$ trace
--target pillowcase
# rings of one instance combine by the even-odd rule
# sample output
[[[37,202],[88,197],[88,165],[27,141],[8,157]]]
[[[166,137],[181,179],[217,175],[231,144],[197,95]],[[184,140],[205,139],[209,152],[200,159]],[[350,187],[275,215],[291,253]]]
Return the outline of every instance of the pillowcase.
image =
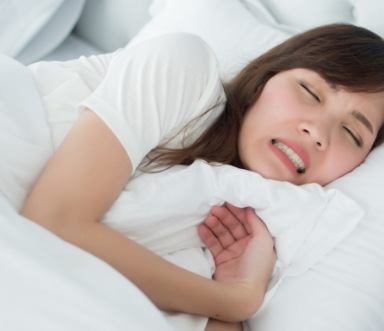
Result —
[[[57,47],[65,38],[70,32],[78,19],[84,4],[86,0],[31,0],[27,1],[21,0],[14,0],[10,1],[0,1],[0,29],[1,33],[0,44],[0,52],[15,58],[26,64],[36,61]]]
[[[304,274],[283,279],[280,286],[266,306],[246,323],[246,330],[270,331],[277,330],[305,330],[318,331],[322,330],[337,331],[343,330],[354,331],[368,330],[377,331],[384,330],[384,291],[383,287],[384,271],[384,224],[383,220],[384,208],[382,193],[384,185],[384,146],[379,146],[371,153],[363,164],[350,173],[326,186],[340,190],[360,204],[365,211],[365,215],[353,232],[318,263]],[[335,219],[335,228],[339,220]]]
[[[22,49],[33,37],[49,20],[54,14],[63,2],[63,0],[33,0],[29,1],[17,0],[5,1],[0,2],[0,28],[2,32],[0,40],[0,50],[7,55],[15,57]]]
[[[382,13],[384,10],[384,2],[380,0],[372,0],[368,1],[364,0],[326,0],[310,2],[303,0],[292,0],[288,1],[280,0],[241,0],[255,15],[259,17],[261,12],[268,17],[270,23],[277,24],[279,28],[286,28],[290,31],[299,31],[308,29],[315,26],[320,25],[337,22],[343,22],[365,27],[384,37],[384,26],[382,22]],[[269,15],[265,13],[265,9],[271,13]]]
[[[381,193],[384,183],[384,145],[372,152],[363,164],[350,173],[328,185],[327,187],[339,189],[359,203],[365,209],[365,216],[352,233],[314,266],[303,274],[285,278],[271,300],[251,319],[244,325],[247,330],[267,331],[284,330],[338,331],[343,330],[353,331],[368,330],[376,331],[384,330],[384,292],[382,282],[384,278],[384,223],[382,219],[384,212]],[[288,37],[298,26],[281,26],[280,22],[274,21],[275,13],[265,14],[267,1],[251,0],[236,1],[232,0],[155,0],[151,9],[153,18],[132,41],[136,42],[163,32],[182,31],[196,34],[206,41],[217,55],[223,78],[231,78],[250,60]],[[378,2],[368,2],[365,11],[372,11]],[[334,227],[339,226],[336,218]],[[333,16],[331,22],[337,19]],[[335,7],[339,8],[335,1]]]
[[[236,0],[175,0],[161,1],[157,0],[151,8],[151,12],[155,15],[132,40],[130,43],[135,43],[153,36],[169,32],[186,32],[198,35],[212,48],[218,59],[221,73],[223,79],[229,79],[233,76],[250,61],[270,48],[289,37],[289,33],[274,28],[257,20],[243,4]]]

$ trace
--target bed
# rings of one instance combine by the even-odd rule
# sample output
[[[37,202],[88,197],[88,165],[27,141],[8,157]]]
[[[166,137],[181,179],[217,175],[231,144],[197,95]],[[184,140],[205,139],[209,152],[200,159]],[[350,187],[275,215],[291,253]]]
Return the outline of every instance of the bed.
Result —
[[[25,64],[43,60],[65,60],[87,55],[109,52],[163,33],[179,31],[197,34],[207,42],[217,55],[223,79],[229,79],[248,61],[291,35],[317,25],[335,22],[352,23],[366,27],[384,37],[384,25],[380,16],[384,9],[384,2],[380,0],[325,0],[311,3],[301,0],[145,0],[31,1],[27,3],[14,0],[15,7],[5,0],[0,9],[4,24],[8,23],[6,14],[17,8],[13,29],[4,30],[0,37],[0,50]],[[5,330],[173,330],[174,328],[142,293],[120,274],[99,259],[59,239],[47,231],[17,215],[8,197],[2,191],[0,197],[0,260],[1,266],[0,327]],[[340,189],[356,201],[364,210],[364,216],[352,233],[324,256],[309,270],[286,277],[268,304],[244,325],[244,329],[262,331],[287,330],[340,330],[351,331],[368,330],[377,331],[384,330],[384,231],[382,193],[384,185],[384,146],[377,148],[362,165],[346,176],[330,184],[330,188]],[[47,128],[32,125],[36,120],[31,118],[24,127],[13,130],[12,121],[0,123],[2,130],[1,153],[21,162],[37,173],[42,166],[16,147],[5,144],[7,131],[26,140],[33,133],[37,141],[31,141],[31,149],[37,145],[39,154],[49,156]],[[18,187],[25,190],[33,184],[23,177],[22,169],[12,168],[7,178],[2,178],[1,187]],[[19,100],[20,109],[39,103],[38,96],[32,93]],[[2,94],[15,95],[16,87],[8,83],[1,83]],[[33,22],[34,29],[24,29]],[[2,99],[1,108],[7,105]],[[2,69],[2,75],[7,75],[7,71]],[[5,167],[3,158],[0,166]]]

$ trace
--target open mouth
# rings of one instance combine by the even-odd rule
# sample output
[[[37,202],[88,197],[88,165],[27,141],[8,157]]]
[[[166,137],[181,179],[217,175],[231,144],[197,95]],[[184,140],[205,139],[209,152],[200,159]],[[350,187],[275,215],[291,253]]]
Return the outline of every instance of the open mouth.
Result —
[[[301,174],[305,173],[306,170],[304,161],[303,161],[297,153],[291,148],[276,139],[272,139],[272,144],[278,148],[278,149],[284,153],[293,164],[295,166],[296,170],[297,173]]]

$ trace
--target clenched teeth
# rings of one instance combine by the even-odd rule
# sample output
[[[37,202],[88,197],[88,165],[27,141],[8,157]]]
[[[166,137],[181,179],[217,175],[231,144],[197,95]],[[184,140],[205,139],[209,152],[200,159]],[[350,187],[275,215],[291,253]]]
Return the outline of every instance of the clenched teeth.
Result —
[[[287,155],[287,156],[292,162],[296,167],[296,171],[299,173],[304,173],[305,171],[305,165],[303,161],[292,149],[281,142],[276,140],[277,139],[272,139],[272,144],[274,145]]]

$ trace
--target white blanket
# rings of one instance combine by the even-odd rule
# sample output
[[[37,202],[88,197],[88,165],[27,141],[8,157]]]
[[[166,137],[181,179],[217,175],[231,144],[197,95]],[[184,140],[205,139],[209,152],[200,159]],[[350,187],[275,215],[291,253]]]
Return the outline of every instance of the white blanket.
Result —
[[[300,187],[287,183],[266,180],[257,174],[227,166],[211,166],[203,161],[196,161],[191,167],[177,166],[163,173],[140,176],[133,178],[102,221],[181,266],[209,276],[212,271],[196,234],[195,226],[203,220],[212,205],[226,201],[240,207],[252,206],[263,219],[276,240],[278,262],[267,298],[271,296],[278,283],[286,276],[293,276],[303,273],[334,247],[353,230],[363,214],[362,209],[350,199],[337,190],[325,190],[314,183]],[[48,314],[55,321],[51,302],[60,302],[60,310],[74,313],[71,330],[83,325],[80,316],[81,309],[72,295],[67,301],[60,301],[70,290],[87,291],[86,298],[99,294],[95,274],[99,272],[111,273],[111,269],[99,260],[97,266],[91,267],[85,260],[95,261],[94,257],[82,251],[82,263],[77,262],[72,253],[81,254],[79,250],[63,242],[43,229],[36,231],[37,225],[25,223],[27,231],[20,231],[18,240],[9,243],[2,239],[2,244],[11,249],[2,249],[8,254],[2,265],[15,263],[25,267],[17,271],[9,267],[7,287],[13,291],[1,292],[20,298],[23,292],[34,296],[39,304],[30,309],[45,307]],[[34,181],[53,151],[49,129],[33,81],[24,67],[5,57],[0,57],[0,114],[1,138],[0,189],[16,210],[20,208]],[[8,311],[12,321],[21,325],[35,325],[39,317],[32,318],[26,308],[16,311],[3,300],[0,307],[4,311]],[[205,320],[179,314],[176,321],[172,316],[170,320],[180,329],[198,330],[204,327]],[[8,236],[7,223],[16,216],[2,202],[0,206],[5,212],[1,220],[2,236]],[[34,242],[39,255],[27,249],[28,254],[22,256],[17,252],[23,249],[23,243],[36,235]],[[34,288],[31,284],[36,277],[35,273],[55,290],[51,293],[43,288]],[[44,252],[57,262],[65,256],[66,264],[55,264],[53,273],[47,268]],[[115,302],[108,302],[110,309],[106,315],[97,314],[97,319],[101,324],[111,320],[110,312],[114,310]],[[100,283],[113,287],[117,277],[114,273],[105,278],[99,277]],[[143,306],[142,314],[156,315],[152,306],[146,302]],[[132,289],[132,284],[120,278],[119,285]],[[16,320],[17,313],[26,316],[25,320],[35,323],[23,324],[23,319]],[[94,282],[93,287],[81,277],[87,274]],[[154,328],[159,331],[166,323],[160,318],[161,322]],[[132,300],[131,305],[124,314],[136,316],[131,310]],[[143,321],[143,329],[154,329],[144,327],[148,321]],[[60,251],[54,249],[55,245],[60,245]],[[16,222],[22,224],[20,217]],[[46,238],[39,237],[42,232]],[[137,292],[141,301],[145,301]]]
[[[266,224],[270,232],[274,236],[278,259],[282,267],[296,268],[299,259],[297,255],[302,249],[311,251],[310,242],[315,236],[322,241],[321,246],[323,251],[329,250],[352,230],[363,214],[362,209],[353,201],[335,189],[324,190],[319,184],[309,184],[298,186],[290,183],[266,179],[256,173],[227,165],[212,165],[202,160],[196,160],[191,166],[176,166],[162,172],[142,175],[141,174],[131,180],[112,207],[103,218],[103,222],[123,233],[128,237],[144,245],[161,256],[166,254],[185,249],[203,246],[197,235],[196,225],[202,222],[212,206],[228,202],[239,207],[253,207]],[[316,261],[315,255],[302,252],[300,256],[300,268],[302,273]],[[339,220],[337,224],[331,224],[335,219]],[[327,234],[327,228],[332,231]]]
[[[101,221],[174,263],[180,266],[206,277],[211,277],[214,271],[214,264],[209,252],[200,249],[203,245],[197,234],[196,225],[202,222],[212,206],[228,202],[239,207],[253,207],[266,224],[274,238],[278,259],[262,309],[268,302],[284,277],[301,275],[317,262],[352,231],[363,215],[362,209],[353,201],[339,191],[332,189],[326,190],[317,184],[310,184],[299,186],[286,182],[267,180],[258,174],[226,165],[210,165],[205,161],[197,160],[190,166],[176,166],[162,172],[137,176],[131,180],[112,207]],[[171,322],[177,329],[188,330],[203,330],[207,319],[180,314],[174,314],[169,317]]]
[[[1,267],[0,280],[0,329],[10,331],[51,330],[58,331],[88,331],[105,330],[118,331],[135,330],[142,331],[153,330],[174,331],[157,309],[135,286],[119,273],[101,260],[86,252],[62,240],[43,228],[18,215],[17,211],[21,205],[29,188],[52,152],[49,130],[34,82],[28,70],[10,58],[0,55],[0,221],[0,263]]]

